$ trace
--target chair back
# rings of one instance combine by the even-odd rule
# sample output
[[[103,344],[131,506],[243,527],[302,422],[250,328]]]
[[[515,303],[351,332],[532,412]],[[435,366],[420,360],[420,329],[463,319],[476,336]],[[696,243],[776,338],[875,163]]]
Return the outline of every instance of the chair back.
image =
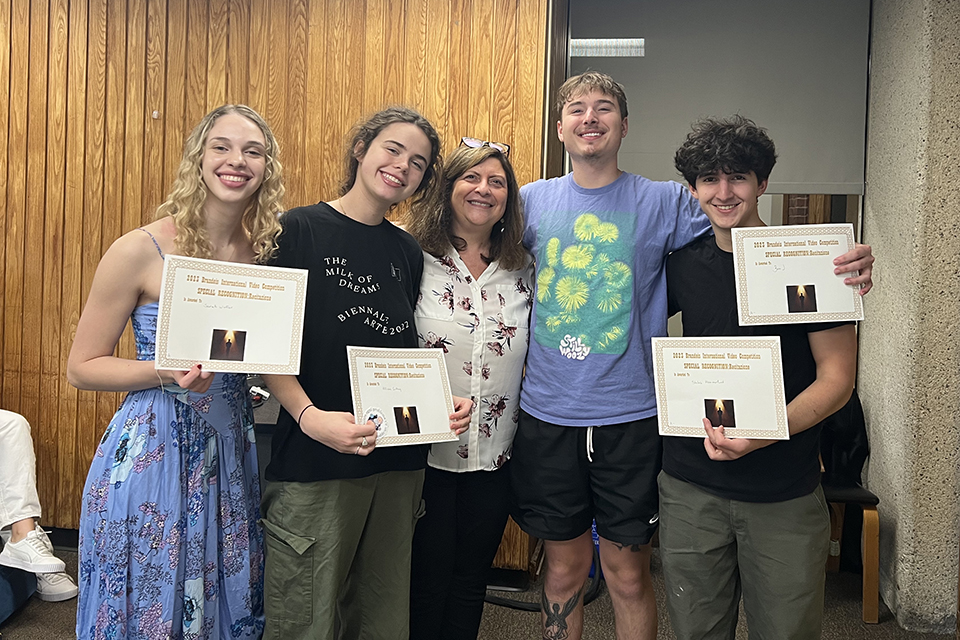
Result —
[[[839,410],[824,421],[821,435],[820,448],[824,472],[822,478],[822,484],[843,487],[860,486],[863,467],[870,452],[862,406],[855,388],[848,402]]]

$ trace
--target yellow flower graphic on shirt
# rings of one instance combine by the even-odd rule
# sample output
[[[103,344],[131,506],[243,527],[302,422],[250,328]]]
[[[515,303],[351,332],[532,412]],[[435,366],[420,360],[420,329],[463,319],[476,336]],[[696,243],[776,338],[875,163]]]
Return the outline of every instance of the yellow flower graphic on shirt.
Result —
[[[601,221],[596,215],[587,213],[578,217],[574,224],[574,234],[577,239],[586,242],[594,239],[597,231],[601,225]]]
[[[551,297],[551,285],[555,276],[555,270],[549,266],[545,266],[538,271],[536,279],[537,287],[537,300],[542,303]]]
[[[623,301],[622,295],[617,292],[606,289],[601,291],[598,298],[597,307],[601,312],[608,313],[618,310]]]
[[[592,262],[595,250],[593,246],[588,244],[580,244],[568,247],[563,251],[561,260],[563,267],[572,270],[585,270]]]
[[[609,223],[602,223],[597,229],[596,235],[599,242],[606,243],[614,243],[619,237],[619,230],[616,225]]]
[[[546,264],[552,267],[557,266],[557,261],[561,244],[559,238],[554,237],[549,240],[546,247]]]
[[[613,262],[604,269],[604,276],[606,280],[606,285],[611,288],[617,289],[621,289],[625,287],[630,283],[632,272],[629,266],[622,262]]]
[[[542,219],[539,231],[546,240],[537,252],[537,321],[533,336],[539,343],[550,348],[557,348],[568,357],[575,352],[578,359],[585,359],[591,354],[604,353],[615,354],[624,352],[628,336],[633,292],[633,263],[635,259],[635,219],[612,212],[584,212],[572,218],[568,213],[560,212]]]
[[[567,276],[562,278],[557,282],[556,289],[557,300],[567,312],[574,311],[586,304],[589,294],[589,289],[586,283],[575,277]]]
[[[601,339],[598,345],[602,348],[606,348],[610,344],[623,337],[623,330],[619,327],[615,327],[601,336]]]

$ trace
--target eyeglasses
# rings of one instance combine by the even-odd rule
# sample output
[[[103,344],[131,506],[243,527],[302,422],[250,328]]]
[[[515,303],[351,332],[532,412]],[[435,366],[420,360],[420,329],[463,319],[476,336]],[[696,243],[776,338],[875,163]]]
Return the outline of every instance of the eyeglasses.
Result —
[[[461,140],[461,146],[466,146],[472,148],[480,148],[484,146],[488,146],[501,152],[505,157],[509,157],[510,147],[508,144],[481,140],[477,138],[469,137],[463,137]]]

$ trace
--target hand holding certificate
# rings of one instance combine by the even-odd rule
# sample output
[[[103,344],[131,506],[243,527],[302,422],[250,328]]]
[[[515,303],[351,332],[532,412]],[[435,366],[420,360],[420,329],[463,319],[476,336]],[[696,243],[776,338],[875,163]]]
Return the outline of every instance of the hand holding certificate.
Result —
[[[863,320],[862,300],[856,287],[843,284],[843,276],[834,275],[833,259],[854,248],[853,228],[848,224],[829,224],[825,225],[807,225],[735,228],[731,230],[736,274],[737,301],[740,326],[857,320]]]
[[[358,423],[373,422],[377,430],[377,447],[458,440],[457,434],[450,429],[450,415],[455,411],[442,349],[395,349],[347,346],[348,363],[350,370],[354,412]]]
[[[723,426],[728,438],[789,439],[779,337],[719,337],[715,338],[652,338],[659,430],[661,435],[705,437],[703,419],[707,418],[713,427]]]
[[[155,365],[157,369],[188,369],[199,362],[205,371],[218,372],[297,374],[299,370],[307,274],[304,270],[243,264],[167,255],[165,258],[158,316]]]

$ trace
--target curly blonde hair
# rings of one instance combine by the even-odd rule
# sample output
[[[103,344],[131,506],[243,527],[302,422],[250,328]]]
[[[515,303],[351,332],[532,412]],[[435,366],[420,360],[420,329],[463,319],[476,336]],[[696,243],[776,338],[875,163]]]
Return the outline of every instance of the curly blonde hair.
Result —
[[[440,179],[439,187],[425,200],[414,204],[404,219],[404,227],[418,242],[423,250],[435,257],[445,256],[451,245],[458,250],[466,249],[466,242],[452,233],[452,219],[453,215],[452,194],[456,182],[466,172],[490,158],[496,158],[502,166],[507,182],[507,197],[504,214],[501,220],[491,231],[489,255],[483,257],[489,262],[499,260],[501,267],[507,270],[517,270],[523,268],[529,260],[529,254],[522,245],[524,221],[518,183],[513,169],[507,157],[499,150],[488,145],[475,148],[461,146],[447,156]]]
[[[212,258],[212,247],[208,239],[204,222],[203,207],[208,191],[202,177],[202,158],[207,137],[217,119],[228,114],[236,114],[246,118],[258,126],[265,138],[265,169],[262,183],[242,215],[241,224],[249,239],[258,263],[267,262],[277,249],[276,238],[282,229],[277,219],[282,210],[282,200],[285,189],[282,182],[282,166],[279,160],[279,146],[268,124],[256,111],[245,105],[225,104],[209,112],[192,131],[185,143],[182,159],[171,191],[163,204],[158,207],[156,218],[172,217],[177,231],[176,246],[179,253],[190,257]]]

